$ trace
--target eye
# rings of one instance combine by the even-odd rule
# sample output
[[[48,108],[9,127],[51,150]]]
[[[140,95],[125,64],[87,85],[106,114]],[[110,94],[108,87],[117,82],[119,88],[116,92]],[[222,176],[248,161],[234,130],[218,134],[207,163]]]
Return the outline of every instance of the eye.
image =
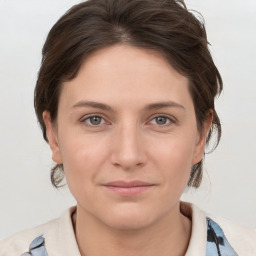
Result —
[[[102,117],[98,116],[90,116],[88,117],[83,119],[82,122],[84,122],[89,126],[98,126],[104,123],[105,120]]]
[[[164,116],[158,116],[154,118],[151,120],[151,123],[161,126],[169,125],[169,124],[173,122],[171,119],[171,118]]]

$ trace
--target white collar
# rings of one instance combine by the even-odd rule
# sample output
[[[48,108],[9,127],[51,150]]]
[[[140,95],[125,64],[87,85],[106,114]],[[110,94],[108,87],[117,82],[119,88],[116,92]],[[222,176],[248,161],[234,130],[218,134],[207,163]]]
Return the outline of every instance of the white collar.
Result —
[[[78,247],[76,240],[72,222],[72,215],[76,208],[77,207],[73,206],[59,219],[56,222],[54,226],[45,232],[44,237],[46,242],[46,246],[47,250],[51,256],[59,256],[68,255],[77,256],[81,256]]]
[[[74,232],[72,221],[72,215],[76,209],[74,205],[59,219],[55,223],[54,227],[50,228],[44,235],[46,242],[46,249],[50,252],[51,256],[60,256],[64,255],[81,256],[78,247]],[[201,253],[206,251],[207,232],[206,221],[206,217],[204,213],[198,208],[194,205],[186,202],[181,202],[181,207],[183,214],[192,219],[192,231],[188,249],[185,256],[191,256],[198,255],[196,256],[205,255]]]

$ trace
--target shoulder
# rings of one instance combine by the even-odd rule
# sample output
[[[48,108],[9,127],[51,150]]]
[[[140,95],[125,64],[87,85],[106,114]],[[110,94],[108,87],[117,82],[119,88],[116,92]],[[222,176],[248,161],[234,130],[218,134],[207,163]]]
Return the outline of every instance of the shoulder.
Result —
[[[223,232],[230,243],[238,254],[239,256],[256,255],[256,230],[252,228],[248,227],[238,224],[226,219],[209,214],[207,214],[207,216],[217,223],[222,228]]]
[[[256,231],[255,229],[238,224],[224,218],[213,215],[205,212],[201,210],[196,206],[192,204],[191,205],[192,211],[195,219],[200,218],[204,220],[209,218],[210,219],[214,221],[220,227],[229,243],[237,253],[240,256],[247,256],[256,255]]]
[[[0,256],[19,256],[27,252],[31,252],[32,255],[51,255],[59,256],[66,255],[80,255],[78,247],[76,241],[72,220],[72,214],[76,211],[76,207],[70,207],[59,219],[55,219],[37,227],[20,232],[0,242]],[[39,249],[40,246],[40,252],[33,253],[33,250]]]
[[[17,233],[1,241],[0,242],[0,255],[3,256],[19,256],[23,253],[27,252],[32,241],[36,238],[42,235],[43,235],[50,230],[55,228],[58,225],[59,219],[55,219],[46,223],[31,229],[25,230]]]

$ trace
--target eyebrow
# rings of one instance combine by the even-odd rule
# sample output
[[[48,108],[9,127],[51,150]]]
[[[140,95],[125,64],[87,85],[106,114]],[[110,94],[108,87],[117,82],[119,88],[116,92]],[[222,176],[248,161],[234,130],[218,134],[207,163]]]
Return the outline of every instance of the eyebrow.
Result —
[[[147,110],[154,110],[162,108],[174,107],[184,109],[185,111],[185,107],[182,105],[172,101],[167,101],[165,102],[161,102],[149,104],[144,108]]]
[[[83,100],[75,104],[72,108],[84,107],[88,107],[97,108],[102,110],[114,112],[114,110],[108,105],[98,102]],[[144,109],[147,110],[154,110],[158,109],[171,107],[180,108],[185,110],[185,107],[182,105],[172,101],[168,101],[164,102],[161,102],[153,103],[146,105]]]
[[[105,104],[97,102],[91,101],[81,100],[83,101],[80,101],[74,105],[73,106],[72,108],[85,107],[90,107],[97,108],[102,110],[111,111],[113,112],[114,110],[109,106]]]

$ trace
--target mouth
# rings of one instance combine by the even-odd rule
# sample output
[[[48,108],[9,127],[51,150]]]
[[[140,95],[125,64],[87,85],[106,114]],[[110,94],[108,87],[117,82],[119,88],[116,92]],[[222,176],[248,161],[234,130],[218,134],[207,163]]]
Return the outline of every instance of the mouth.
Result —
[[[103,186],[112,192],[122,196],[133,196],[138,195],[144,192],[145,192],[155,186],[155,184],[145,182],[141,181],[128,181],[130,182],[122,181],[115,181],[104,184],[103,185]]]

